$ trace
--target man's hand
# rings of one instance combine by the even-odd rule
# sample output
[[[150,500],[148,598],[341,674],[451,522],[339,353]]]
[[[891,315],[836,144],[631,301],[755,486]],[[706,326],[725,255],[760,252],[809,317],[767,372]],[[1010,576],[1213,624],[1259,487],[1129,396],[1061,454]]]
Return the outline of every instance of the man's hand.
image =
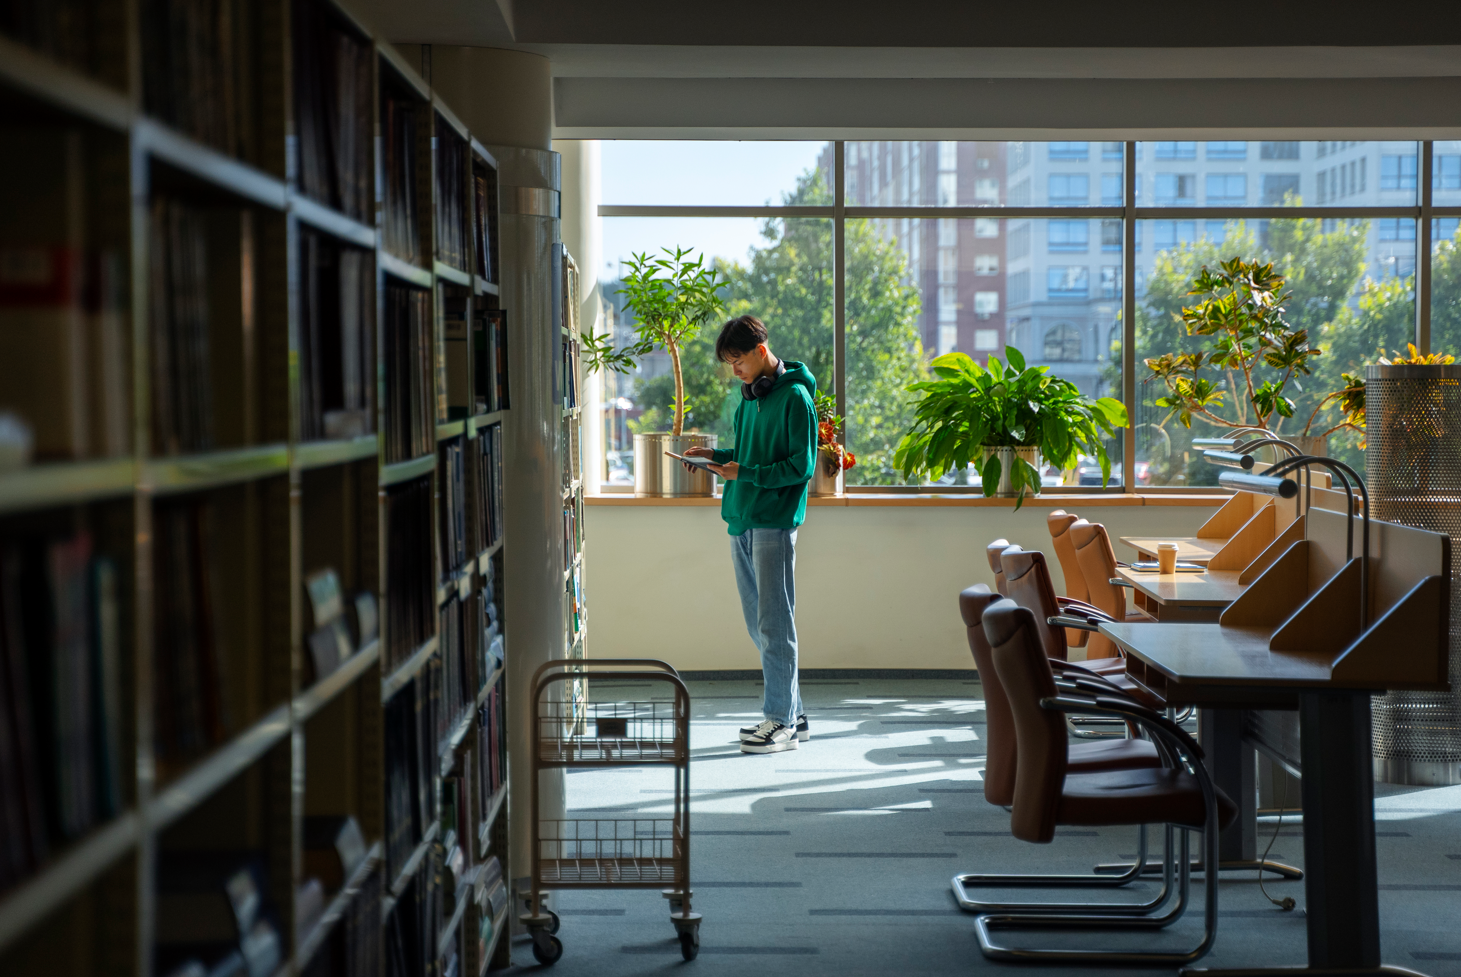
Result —
[[[713,458],[714,454],[713,449],[701,446],[694,446],[688,448],[683,452],[683,456],[687,458],[696,457]],[[682,467],[692,474],[701,469],[682,461]]]
[[[728,481],[733,481],[737,479],[739,466],[737,462],[729,462],[723,465],[709,465],[709,469]]]

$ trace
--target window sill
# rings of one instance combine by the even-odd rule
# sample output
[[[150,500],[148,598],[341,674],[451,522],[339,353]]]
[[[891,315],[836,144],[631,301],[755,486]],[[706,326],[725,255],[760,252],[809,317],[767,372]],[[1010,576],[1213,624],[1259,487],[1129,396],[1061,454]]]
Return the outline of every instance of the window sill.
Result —
[[[1149,494],[1045,493],[1025,499],[1025,506],[1053,507],[1072,506],[1084,509],[1119,506],[1170,506],[1215,507],[1224,503],[1230,496],[1218,490],[1202,494]],[[1008,498],[986,498],[980,495],[960,494],[884,494],[858,493],[835,497],[813,497],[808,499],[808,506],[867,507],[980,507],[1013,508],[1017,500]],[[695,507],[719,507],[721,498],[643,498],[625,494],[585,495],[585,504],[590,506]]]

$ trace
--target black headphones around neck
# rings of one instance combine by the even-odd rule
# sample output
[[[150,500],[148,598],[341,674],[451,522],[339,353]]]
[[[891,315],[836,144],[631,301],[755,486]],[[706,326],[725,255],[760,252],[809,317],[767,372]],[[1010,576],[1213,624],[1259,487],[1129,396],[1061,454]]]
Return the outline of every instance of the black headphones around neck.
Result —
[[[767,376],[758,377],[752,384],[742,384],[742,391],[743,399],[749,401],[763,398],[770,393],[777,379],[786,372],[785,361],[778,360],[775,377]]]

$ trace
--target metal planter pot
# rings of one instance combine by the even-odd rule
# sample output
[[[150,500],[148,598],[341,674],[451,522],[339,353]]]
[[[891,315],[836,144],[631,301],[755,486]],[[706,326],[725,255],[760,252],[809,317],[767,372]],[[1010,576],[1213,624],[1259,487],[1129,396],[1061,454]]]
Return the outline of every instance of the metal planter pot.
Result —
[[[666,498],[711,497],[715,495],[716,475],[701,471],[689,472],[679,461],[666,455],[667,451],[682,455],[690,447],[716,447],[717,435],[655,433],[634,435],[635,493],[636,497],[662,497]]]
[[[813,476],[810,483],[809,494],[814,497],[836,497],[844,494],[844,471],[841,466],[841,461],[836,452],[826,448],[818,448]]]
[[[1038,470],[1041,465],[1038,446],[1016,447],[1000,446],[1002,447],[985,447],[983,457],[986,461],[992,454],[999,458],[1001,469],[1000,479],[994,495],[1003,498],[1016,498],[1020,493],[1011,485],[1010,472],[1015,459],[1026,461]],[[1032,494],[1040,494],[1039,482],[1028,490]]]

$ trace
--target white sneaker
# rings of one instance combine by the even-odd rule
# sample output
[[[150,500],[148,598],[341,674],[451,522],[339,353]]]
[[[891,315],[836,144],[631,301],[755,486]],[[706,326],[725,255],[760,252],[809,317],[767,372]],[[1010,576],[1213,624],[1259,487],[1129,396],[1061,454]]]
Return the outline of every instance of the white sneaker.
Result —
[[[797,749],[799,744],[796,729],[774,720],[767,720],[758,726],[754,735],[741,743],[741,751],[745,753],[761,754],[778,752]]]
[[[802,714],[798,716],[795,726],[797,738],[800,742],[806,742],[810,739],[809,724],[806,715]],[[746,742],[756,737],[767,722],[773,722],[768,720],[754,726],[740,728],[739,735],[741,742]]]

